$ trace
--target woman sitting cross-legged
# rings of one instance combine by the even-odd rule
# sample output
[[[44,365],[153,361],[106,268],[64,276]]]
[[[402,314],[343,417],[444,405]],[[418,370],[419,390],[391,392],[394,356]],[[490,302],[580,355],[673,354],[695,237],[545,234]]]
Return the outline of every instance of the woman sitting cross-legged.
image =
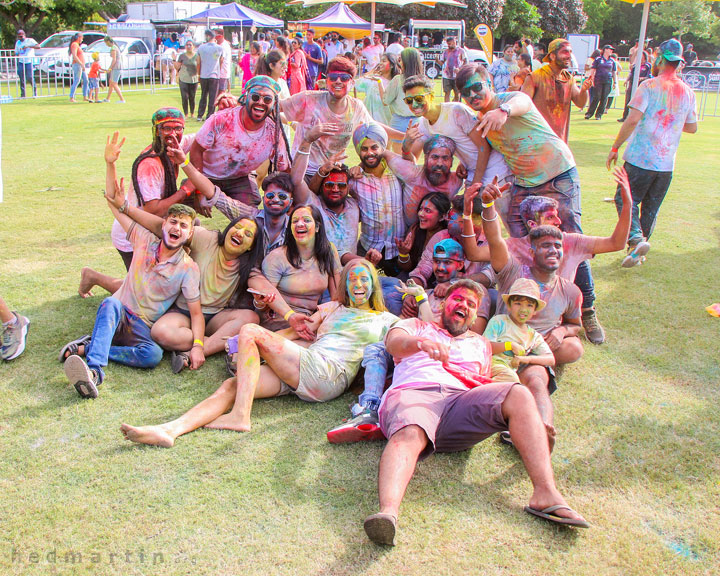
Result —
[[[397,318],[385,310],[380,286],[374,265],[363,259],[357,259],[346,264],[342,271],[337,300],[320,305],[307,324],[308,328],[316,333],[316,341],[306,349],[290,340],[297,336],[291,328],[276,334],[254,324],[244,325],[238,337],[238,358],[237,377],[226,380],[216,392],[176,420],[156,426],[134,427],[123,423],[121,429],[126,439],[139,443],[171,447],[177,437],[200,427],[247,431],[251,428],[250,415],[254,398],[272,397],[293,393],[303,400],[321,403],[337,397],[347,389],[357,373],[361,363],[364,348],[369,344],[380,341]],[[266,365],[259,364],[262,357]]]

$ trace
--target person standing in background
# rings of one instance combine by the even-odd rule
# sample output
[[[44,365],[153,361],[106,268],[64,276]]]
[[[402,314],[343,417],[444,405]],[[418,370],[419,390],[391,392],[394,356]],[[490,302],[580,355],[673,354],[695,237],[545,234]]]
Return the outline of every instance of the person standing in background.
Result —
[[[33,38],[27,38],[24,30],[18,30],[17,35],[17,40],[15,44],[15,55],[18,56],[17,71],[20,84],[20,98],[26,98],[26,83],[29,79],[32,87],[33,97],[37,96],[34,74],[33,60],[35,56],[35,47],[38,43]]]
[[[185,51],[179,55],[177,60],[174,64],[178,74],[178,81],[181,95],[183,111],[187,118],[195,115],[195,99],[198,83],[198,76],[199,56],[195,50],[195,46],[193,40],[187,40],[185,44]]]
[[[223,49],[216,43],[215,36],[211,30],[206,30],[205,34],[206,42],[198,47],[197,51],[199,58],[199,74],[200,86],[202,91],[198,111],[197,120],[202,121],[207,108],[207,115],[205,119],[209,118],[215,111],[215,101],[218,91],[218,87],[221,61],[223,56]]]
[[[315,86],[320,72],[320,68],[323,64],[323,50],[314,40],[315,33],[314,29],[308,29],[306,32],[307,41],[303,45],[303,50],[306,56],[307,65],[312,85]]]
[[[73,83],[70,92],[70,102],[75,103],[75,92],[82,81],[83,100],[88,101],[88,78],[85,71],[84,54],[81,47],[83,39],[83,33],[77,33],[73,35],[68,51],[71,61],[73,77]]]
[[[218,45],[222,50],[222,58],[220,63],[220,67],[218,83],[218,92],[230,91],[230,82],[232,63],[232,49],[230,43],[224,37],[223,30],[217,27],[214,31],[216,36],[215,38]]]
[[[591,102],[588,110],[585,115],[585,119],[589,119],[594,115],[597,120],[600,120],[606,109],[607,101],[614,82],[617,82],[617,67],[615,61],[611,58],[614,48],[612,45],[608,44],[603,47],[602,54],[595,59],[591,66],[590,77],[593,81],[593,90]]]

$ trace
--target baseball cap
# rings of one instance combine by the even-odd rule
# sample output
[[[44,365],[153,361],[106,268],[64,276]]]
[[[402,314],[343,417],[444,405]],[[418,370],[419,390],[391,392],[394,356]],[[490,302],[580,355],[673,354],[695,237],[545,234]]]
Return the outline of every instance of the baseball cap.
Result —
[[[296,32],[295,34],[295,38],[303,39],[301,38],[303,38],[303,34],[300,32]]]
[[[603,51],[607,49],[615,50],[615,49],[611,44],[607,44],[603,46]]]
[[[684,58],[682,57],[683,47],[681,43],[676,39],[672,38],[660,44],[659,49],[660,56],[661,56],[668,61],[680,61],[685,62]]]
[[[543,62],[550,62],[549,55],[558,51],[565,45],[571,43],[565,38],[558,38],[553,40],[552,40],[548,46],[548,50],[547,53],[543,59]]]
[[[458,242],[451,238],[447,238],[436,243],[433,249],[433,258],[464,261],[464,255],[462,247]]]

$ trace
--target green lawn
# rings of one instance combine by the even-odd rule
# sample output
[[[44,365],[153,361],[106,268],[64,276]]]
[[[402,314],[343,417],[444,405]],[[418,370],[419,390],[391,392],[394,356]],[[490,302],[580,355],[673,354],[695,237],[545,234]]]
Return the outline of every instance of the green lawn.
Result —
[[[160,106],[180,104],[177,91],[128,95],[128,105],[69,104],[65,98],[2,105],[5,202],[0,205],[0,295],[31,320],[28,350],[18,360],[0,365],[0,520],[0,574],[328,574],[469,574],[546,575],[717,574],[720,570],[720,434],[718,401],[720,320],[708,316],[703,307],[720,299],[718,145],[719,118],[701,122],[697,135],[684,135],[671,191],[663,207],[647,264],[631,271],[619,268],[621,255],[604,255],[594,260],[599,316],[608,332],[605,346],[588,346],[581,362],[568,368],[554,398],[559,434],[553,461],[560,490],[594,526],[585,532],[557,529],[521,512],[532,488],[517,454],[492,439],[465,453],[436,456],[420,464],[402,506],[397,548],[384,550],[366,541],[361,521],[377,507],[375,478],[383,444],[331,446],[324,433],[346,417],[351,394],[323,406],[288,398],[256,402],[251,434],[200,431],[180,438],[172,450],[141,447],[124,443],[118,425],[158,423],[178,415],[214,390],[226,376],[222,357],[214,357],[198,372],[172,376],[168,359],[151,372],[110,365],[98,401],[82,401],[68,385],[56,355],[62,344],[92,330],[95,313],[104,293],[83,301],[76,292],[82,265],[119,275],[124,268],[108,237],[112,219],[103,198],[105,136],[118,129],[128,138],[118,171],[128,177],[133,158],[150,140],[150,115]],[[582,112],[574,111],[570,136],[582,178],[586,233],[609,235],[617,216],[613,205],[602,201],[614,191],[603,161],[619,126],[617,109],[600,122],[582,120]],[[223,226],[219,216],[209,226]]]

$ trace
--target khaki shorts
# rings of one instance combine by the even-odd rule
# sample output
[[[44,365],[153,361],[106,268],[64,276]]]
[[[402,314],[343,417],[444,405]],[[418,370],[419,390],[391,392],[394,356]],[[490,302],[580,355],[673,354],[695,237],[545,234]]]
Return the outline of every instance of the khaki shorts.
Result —
[[[279,395],[294,394],[304,401],[313,402],[325,402],[340,396],[349,387],[349,383],[346,371],[340,364],[328,359],[311,349],[301,349],[300,354],[299,385],[294,389],[282,381]]]
[[[435,384],[423,384],[416,387],[391,390],[387,392],[379,413],[380,426],[387,439],[406,426],[415,425],[423,429],[429,439],[429,443],[420,455],[421,460],[436,452],[454,452],[468,449],[496,432],[507,430],[508,426],[502,414],[502,404],[515,383],[491,383],[465,391]]]

